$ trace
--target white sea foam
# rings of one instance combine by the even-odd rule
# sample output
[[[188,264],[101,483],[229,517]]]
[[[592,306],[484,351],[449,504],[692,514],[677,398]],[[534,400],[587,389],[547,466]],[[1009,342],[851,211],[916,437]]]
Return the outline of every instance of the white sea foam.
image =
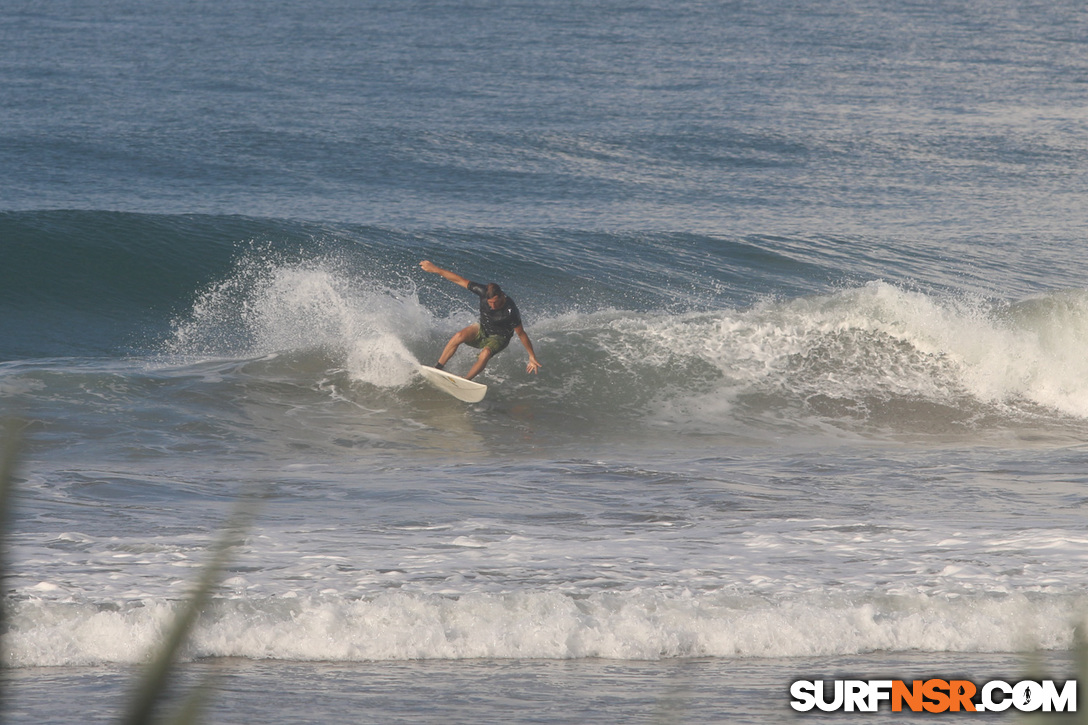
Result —
[[[623,330],[627,347],[613,348],[615,354],[659,371],[671,368],[695,381],[693,394],[674,381],[672,395],[659,399],[655,416],[661,421],[693,427],[720,426],[724,416],[735,414],[738,399],[765,408],[770,415],[815,416],[833,420],[845,417],[872,423],[917,420],[917,425],[943,430],[943,423],[966,424],[990,413],[1017,418],[1055,417],[1088,418],[1088,296],[1067,292],[1011,305],[995,305],[984,300],[911,291],[881,281],[829,295],[762,303],[751,309],[669,316],[640,316],[605,322],[608,328]],[[717,370],[716,382],[707,370]],[[700,384],[698,376],[713,381]]]
[[[493,658],[566,658],[655,659],[679,657],[796,657],[908,650],[990,652],[1069,648],[1088,604],[1084,597],[961,597],[822,595],[777,599],[710,593],[664,593],[646,590],[577,596],[559,592],[524,591],[501,594],[468,594],[457,597],[393,592],[355,601],[331,596],[220,600],[204,614],[189,644],[187,657],[232,656],[260,659],[340,661]],[[160,602],[147,602],[116,609],[69,603],[22,601],[13,608],[8,660],[17,667],[76,665],[142,661],[163,632],[176,607]]]
[[[992,414],[1019,419],[1050,416],[1088,419],[1088,293],[1063,292],[1008,305],[963,295],[939,295],[876,281],[830,294],[762,302],[751,308],[685,313],[607,311],[565,314],[535,321],[533,331],[555,377],[547,387],[527,394],[548,396],[566,410],[627,408],[649,417],[650,421],[699,430],[720,429],[726,418],[784,420],[839,424],[844,420],[879,426],[894,424],[939,430],[965,426]],[[182,354],[244,357],[320,351],[353,380],[396,391],[412,382],[418,351],[441,343],[443,322],[420,301],[410,283],[400,290],[388,280],[375,282],[335,255],[290,261],[271,254],[252,252],[241,257],[230,277],[204,290],[186,316],[176,321],[169,351]],[[512,377],[515,355],[507,354],[491,365],[488,373],[498,381]]]
[[[407,512],[395,504],[369,511],[350,505],[317,518],[301,500],[283,512],[293,524],[257,528],[237,550],[214,605],[206,610],[186,653],[188,657],[227,656],[289,660],[372,660],[498,658],[794,657],[893,651],[987,652],[1069,648],[1076,622],[1088,613],[1088,598],[1081,592],[1088,536],[1022,515],[1017,529],[1005,532],[985,524],[988,513],[975,508],[969,522],[953,509],[943,525],[936,511],[911,512],[896,506],[912,496],[844,480],[820,494],[804,483],[795,493],[812,497],[806,509],[840,508],[864,495],[865,505],[884,512],[881,524],[769,515],[783,505],[768,497],[771,489],[742,484],[655,482],[633,470],[612,487],[599,475],[568,482],[555,478],[546,492],[510,482],[500,495],[485,483],[426,494],[435,513],[465,503],[477,516],[460,522],[385,524]],[[96,537],[66,532],[35,544],[32,536],[20,536],[8,639],[9,661],[18,667],[140,661],[163,633],[203,556],[207,537]],[[526,509],[563,512],[573,496],[581,515],[566,519],[483,516],[513,493]],[[747,502],[733,514],[731,489]],[[752,504],[767,499],[767,509],[752,516]],[[779,483],[784,500],[794,495]]]
[[[409,381],[418,361],[406,345],[425,337],[435,321],[411,292],[399,291],[351,272],[345,264],[334,258],[319,258],[300,261],[285,261],[262,255],[243,256],[229,278],[204,290],[188,315],[175,323],[169,350],[175,354],[250,357],[286,352],[322,350],[332,354],[353,379],[380,387],[401,387]]]

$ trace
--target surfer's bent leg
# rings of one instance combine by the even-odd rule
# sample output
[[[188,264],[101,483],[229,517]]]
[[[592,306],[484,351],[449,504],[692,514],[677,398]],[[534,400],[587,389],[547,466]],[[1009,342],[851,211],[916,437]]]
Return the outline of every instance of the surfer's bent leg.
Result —
[[[435,367],[442,369],[445,364],[450,360],[460,345],[476,338],[479,333],[479,324],[473,324],[454,334],[445,347]]]
[[[505,349],[509,343],[510,338],[497,335],[485,336],[478,328],[476,337],[466,340],[466,343],[481,350],[480,354],[475,364],[465,377],[471,379],[484,369],[490,358]]]
[[[469,380],[473,379],[478,374],[483,370],[493,353],[490,348],[482,348],[476,362],[466,375],[464,377]]]

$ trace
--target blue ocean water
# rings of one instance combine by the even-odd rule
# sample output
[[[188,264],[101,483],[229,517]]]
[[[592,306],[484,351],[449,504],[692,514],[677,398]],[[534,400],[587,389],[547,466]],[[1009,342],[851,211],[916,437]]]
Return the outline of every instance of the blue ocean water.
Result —
[[[1038,662],[1070,677],[1075,628],[1087,611],[1088,266],[1082,253],[1088,221],[1087,11],[1077,3],[751,2],[183,2],[14,2],[0,9],[0,410],[21,420],[23,445],[7,587],[8,720],[32,722],[111,721],[240,496],[256,490],[262,504],[184,654],[183,682],[213,673],[208,721],[315,722],[365,718],[386,722],[773,722],[789,718],[789,682],[838,676],[1009,679]],[[467,406],[428,387],[415,371],[475,316],[475,297],[417,267],[424,258],[515,296],[544,369],[533,377],[517,340],[486,369],[487,400]]]

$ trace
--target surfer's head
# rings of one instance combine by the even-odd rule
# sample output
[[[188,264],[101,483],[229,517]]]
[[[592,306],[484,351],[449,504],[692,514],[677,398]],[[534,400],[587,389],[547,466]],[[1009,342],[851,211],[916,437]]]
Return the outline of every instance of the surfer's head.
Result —
[[[497,310],[502,308],[506,302],[506,296],[498,284],[492,282],[487,285],[485,293],[485,299],[492,310]]]

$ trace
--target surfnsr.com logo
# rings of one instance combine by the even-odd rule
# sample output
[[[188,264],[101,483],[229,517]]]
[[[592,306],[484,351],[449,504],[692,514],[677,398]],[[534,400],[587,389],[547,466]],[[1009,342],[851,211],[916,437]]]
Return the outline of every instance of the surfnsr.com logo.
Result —
[[[1000,680],[989,681],[980,687],[968,680],[927,679],[908,682],[901,680],[834,680],[826,684],[823,680],[798,680],[790,686],[791,706],[795,711],[806,712],[816,709],[822,711],[875,712],[886,702],[892,712],[908,711],[937,713],[950,712],[1000,712],[1013,708],[1022,712],[1077,712],[1077,682],[1071,679],[1059,686],[1054,680],[1025,680],[1011,684]]]

